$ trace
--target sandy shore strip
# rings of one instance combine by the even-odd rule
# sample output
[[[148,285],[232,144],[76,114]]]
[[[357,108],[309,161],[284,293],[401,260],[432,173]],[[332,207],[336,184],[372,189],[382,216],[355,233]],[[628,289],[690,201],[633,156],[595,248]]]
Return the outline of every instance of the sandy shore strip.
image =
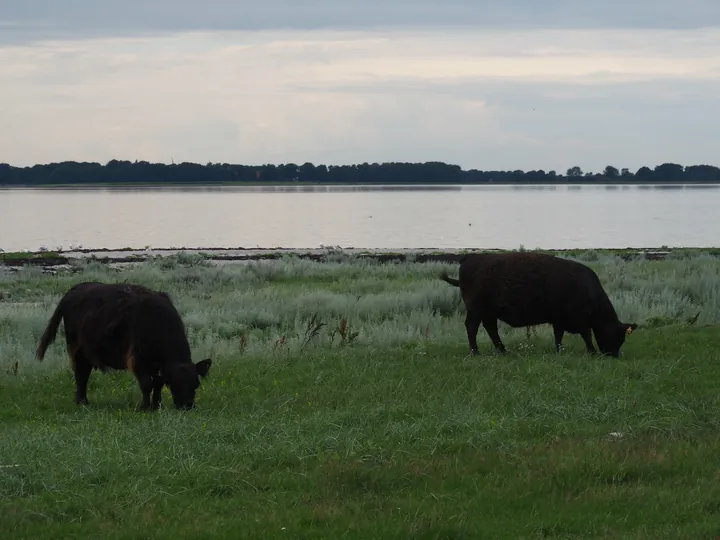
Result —
[[[467,253],[509,250],[485,248],[353,248],[344,248],[340,246],[323,246],[316,248],[165,248],[130,249],[79,249],[64,251],[9,253],[0,253],[0,265],[15,267],[27,265],[50,267],[69,265],[74,261],[91,259],[110,264],[125,264],[141,262],[152,258],[179,255],[201,255],[210,262],[221,263],[279,259],[285,256],[293,256],[303,259],[324,261],[339,255],[351,256],[381,261],[456,262]],[[720,257],[720,248],[663,248],[569,249],[543,249],[544,252],[563,254],[575,254],[592,252],[601,253],[614,253],[625,259],[640,257],[650,260],[663,260],[673,251],[680,250]]]

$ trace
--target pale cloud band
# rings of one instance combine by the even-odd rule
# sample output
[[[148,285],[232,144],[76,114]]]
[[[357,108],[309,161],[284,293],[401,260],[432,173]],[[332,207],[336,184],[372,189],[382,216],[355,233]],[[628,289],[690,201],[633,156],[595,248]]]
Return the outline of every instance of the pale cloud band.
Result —
[[[339,163],[440,160],[483,169],[564,169],[575,164],[598,171],[607,164],[634,169],[667,161],[689,164],[712,162],[719,139],[714,125],[720,92],[720,28],[669,30],[607,29],[513,29],[469,28],[458,25],[452,28],[261,31],[195,31],[146,36],[43,41],[0,47],[0,102],[14,105],[0,109],[0,160],[18,165],[67,160],[145,159],[151,161],[214,161],[251,164],[292,162]]]

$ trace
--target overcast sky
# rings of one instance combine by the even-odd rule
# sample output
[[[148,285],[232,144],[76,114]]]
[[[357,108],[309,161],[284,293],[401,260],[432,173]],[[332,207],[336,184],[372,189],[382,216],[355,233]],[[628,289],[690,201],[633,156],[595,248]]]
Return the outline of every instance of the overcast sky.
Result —
[[[719,164],[720,129],[720,0],[502,0],[313,0],[202,0],[0,0],[0,162],[22,165],[69,160],[106,162],[111,159],[246,163],[345,163],[440,160],[482,169],[564,170],[573,165],[598,172],[607,164],[634,169],[666,162]]]

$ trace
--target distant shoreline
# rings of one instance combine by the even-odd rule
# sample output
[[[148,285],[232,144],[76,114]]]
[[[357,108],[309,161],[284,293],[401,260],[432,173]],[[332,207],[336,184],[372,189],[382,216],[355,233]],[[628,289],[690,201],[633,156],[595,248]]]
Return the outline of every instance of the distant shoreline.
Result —
[[[245,248],[241,247],[187,248],[159,248],[141,249],[125,248],[117,249],[107,248],[79,249],[64,251],[47,251],[0,253],[0,266],[17,267],[26,265],[48,267],[68,265],[83,259],[91,259],[102,263],[117,264],[139,263],[159,257],[182,256],[201,256],[205,259],[217,262],[243,262],[278,259],[287,256],[323,262],[342,255],[383,262],[402,262],[406,261],[425,262],[458,262],[466,253],[479,252],[508,252],[517,250],[482,248],[444,249],[432,248],[407,248],[403,249],[383,248],[345,248],[333,246],[320,248]],[[587,255],[591,253],[610,255],[616,255],[626,260],[642,257],[647,260],[664,260],[674,251],[696,256],[703,254],[720,258],[720,247],[679,247],[669,248],[665,246],[653,248],[552,249],[525,250],[569,256]]]
[[[315,164],[309,162],[249,165],[225,163],[157,163],[112,159],[106,163],[67,161],[21,166],[0,163],[0,185],[22,186],[107,185],[284,185],[288,184],[325,185],[437,184],[483,185],[487,184],[512,185],[609,184],[716,184],[720,184],[720,167],[706,164],[682,165],[677,163],[663,162],[652,167],[642,166],[634,172],[625,167],[619,168],[608,164],[601,172],[586,171],[576,165],[563,171],[537,169],[525,170],[479,170],[441,161],[362,163],[333,165]]]
[[[150,182],[111,182],[89,183],[73,183],[55,184],[51,183],[29,184],[0,184],[0,190],[15,189],[89,189],[112,188],[132,189],[141,188],[168,188],[172,189],[183,188],[222,187],[300,187],[304,186],[321,187],[392,187],[396,186],[419,187],[432,187],[436,188],[462,186],[515,186],[522,187],[545,186],[630,186],[691,187],[720,186],[720,181],[696,182],[687,181],[675,182],[667,182],[627,180],[608,180],[598,181],[591,179],[584,181],[580,178],[565,182],[511,182],[507,181],[487,182],[449,182],[445,183],[429,182],[385,182],[381,183],[367,182],[299,182],[289,181],[267,182]]]

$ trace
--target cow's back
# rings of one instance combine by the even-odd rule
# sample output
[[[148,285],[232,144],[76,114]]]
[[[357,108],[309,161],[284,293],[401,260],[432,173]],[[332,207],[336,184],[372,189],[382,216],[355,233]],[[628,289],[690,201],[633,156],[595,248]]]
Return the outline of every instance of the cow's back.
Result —
[[[165,294],[156,292],[142,286],[131,284],[84,283],[68,292],[65,319],[66,334],[69,341],[73,342],[72,348],[80,348],[91,363],[99,369],[125,369],[137,358],[135,351],[141,349],[151,354],[164,342],[162,332],[157,334],[158,326],[163,327],[163,321],[171,320],[177,329],[179,317]]]
[[[545,254],[521,253],[473,254],[466,257],[461,264],[460,271],[461,292],[465,301],[513,326],[535,325],[556,320],[571,320],[579,315],[589,316],[595,303],[597,277],[592,270],[582,264]]]

